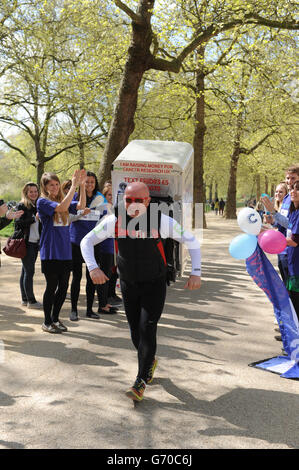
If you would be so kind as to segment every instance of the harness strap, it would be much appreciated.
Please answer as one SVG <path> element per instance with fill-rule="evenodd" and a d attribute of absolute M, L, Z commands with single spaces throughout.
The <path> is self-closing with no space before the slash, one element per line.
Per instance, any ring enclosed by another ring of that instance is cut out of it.
<path fill-rule="evenodd" d="M 165 253 L 162 241 L 160 238 L 157 243 L 157 246 L 159 250 L 165 265 L 166 267 L 167 263 L 166 260 Z"/>
<path fill-rule="evenodd" d="M 160 233 L 156 231 L 153 230 L 153 237 L 154 237 L 156 241 L 157 247 L 160 253 L 163 260 L 165 266 L 167 266 L 167 263 L 164 248 L 162 241 L 160 237 Z M 115 256 L 117 256 L 118 252 L 118 241 L 117 241 L 119 230 L 118 231 L 119 218 L 117 218 L 115 225 L 115 236 L 114 240 Z M 160 219 L 159 217 L 159 221 L 160 223 Z"/>

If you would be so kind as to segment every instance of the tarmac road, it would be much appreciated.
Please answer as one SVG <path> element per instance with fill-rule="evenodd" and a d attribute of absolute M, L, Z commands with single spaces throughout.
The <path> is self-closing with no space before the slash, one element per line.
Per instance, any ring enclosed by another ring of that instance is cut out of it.
<path fill-rule="evenodd" d="M 249 367 L 249 363 L 281 354 L 281 343 L 274 340 L 274 317 L 272 305 L 247 274 L 244 262 L 233 259 L 228 252 L 228 246 L 233 237 L 241 233 L 236 221 L 226 221 L 221 217 L 208 213 L 202 246 L 203 283 L 200 291 L 187 291 L 183 289 L 187 275 L 168 289 L 166 306 L 158 328 L 158 363 L 153 384 L 147 387 L 143 402 L 135 404 L 125 396 L 124 391 L 133 383 L 136 373 L 136 354 L 131 343 L 126 319 L 122 309 L 117 315 L 101 317 L 100 321 L 85 318 L 84 287 L 80 299 L 80 321 L 76 323 L 69 322 L 70 301 L 66 300 L 60 317 L 70 329 L 62 335 L 48 335 L 41 330 L 43 316 L 41 311 L 30 311 L 21 306 L 18 282 L 21 263 L 2 254 L 2 265 L 0 269 L 0 339 L 3 347 L 0 351 L 0 408 L 1 418 L 0 449 L 291 449 L 299 449 L 299 381 L 284 379 L 275 374 Z M 38 301 L 42 300 L 44 281 L 39 261 L 36 266 L 35 291 Z M 270 260 L 276 265 L 276 256 Z"/>

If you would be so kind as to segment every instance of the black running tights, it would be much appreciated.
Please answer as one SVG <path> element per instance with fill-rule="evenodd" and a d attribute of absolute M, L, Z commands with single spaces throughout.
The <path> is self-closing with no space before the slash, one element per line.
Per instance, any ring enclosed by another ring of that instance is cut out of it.
<path fill-rule="evenodd" d="M 156 346 L 157 324 L 161 316 L 165 301 L 166 293 L 166 280 L 163 278 L 156 281 L 143 283 L 130 283 L 120 279 L 121 288 L 124 304 L 126 314 L 130 329 L 132 341 L 138 353 L 138 377 L 146 381 L 148 372 L 156 353 Z"/>
<path fill-rule="evenodd" d="M 66 270 L 59 270 L 59 272 L 51 273 L 44 273 L 46 280 L 46 289 L 44 293 L 43 300 L 43 304 L 45 319 L 45 324 L 49 325 L 53 322 L 57 322 L 59 318 L 59 314 L 66 297 L 68 286 L 70 274 L 70 270 L 68 269 Z"/>

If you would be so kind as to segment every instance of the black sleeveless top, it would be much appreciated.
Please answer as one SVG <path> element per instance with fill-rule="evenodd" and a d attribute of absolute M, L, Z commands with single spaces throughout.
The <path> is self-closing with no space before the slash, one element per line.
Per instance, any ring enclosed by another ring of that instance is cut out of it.
<path fill-rule="evenodd" d="M 117 267 L 120 279 L 132 282 L 150 282 L 166 276 L 167 266 L 164 251 L 160 234 L 160 227 L 161 213 L 159 212 L 157 217 L 150 217 L 150 211 L 148 207 L 146 214 L 139 217 L 133 218 L 128 215 L 122 204 L 115 208 L 115 215 L 117 218 L 115 231 L 115 235 L 117 258 Z"/>

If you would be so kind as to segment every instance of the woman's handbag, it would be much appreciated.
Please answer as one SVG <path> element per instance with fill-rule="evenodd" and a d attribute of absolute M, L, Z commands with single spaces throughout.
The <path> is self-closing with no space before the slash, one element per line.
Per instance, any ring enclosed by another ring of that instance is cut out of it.
<path fill-rule="evenodd" d="M 8 256 L 14 257 L 17 258 L 21 258 L 21 259 L 25 257 L 27 252 L 26 243 L 24 238 L 15 238 L 9 237 L 7 241 L 5 246 L 3 248 L 3 252 Z"/>

